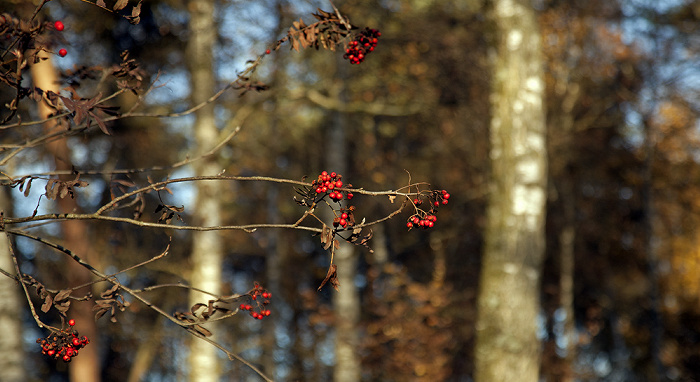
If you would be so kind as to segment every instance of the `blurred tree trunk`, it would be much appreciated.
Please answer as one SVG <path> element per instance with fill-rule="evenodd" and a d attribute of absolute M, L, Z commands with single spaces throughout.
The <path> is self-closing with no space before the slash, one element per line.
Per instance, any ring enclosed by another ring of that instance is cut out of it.
<path fill-rule="evenodd" d="M 68 316 L 77 321 L 76 327 L 80 334 L 90 338 L 91 344 L 80 350 L 80 355 L 74 358 L 69 365 L 70 380 L 76 382 L 91 382 L 100 380 L 100 364 L 98 352 L 99 347 L 96 323 L 94 319 L 91 302 L 72 302 Z M 95 260 L 89 240 L 90 236 L 87 223 L 81 220 L 61 221 L 61 226 L 63 238 L 62 246 L 69 249 L 75 254 L 95 266 Z M 46 59 L 31 66 L 33 85 L 45 91 L 50 90 L 59 94 L 58 77 L 50 56 L 46 52 L 39 53 Z M 72 171 L 71 152 L 67 145 L 67 139 L 60 139 L 47 144 L 47 152 L 54 157 L 56 171 Z M 68 280 L 69 287 L 88 283 L 93 280 L 91 273 L 85 268 L 71 259 L 67 259 L 65 274 Z M 75 212 L 79 207 L 75 200 L 70 198 L 60 198 L 56 201 L 59 212 L 66 213 Z M 46 118 L 53 110 L 42 102 L 39 106 L 39 113 L 41 118 Z M 54 131 L 63 128 L 54 121 L 47 121 L 44 126 L 45 132 Z M 72 292 L 76 296 L 85 295 L 91 291 L 89 287 L 85 287 Z M 64 180 L 75 178 L 69 175 L 58 177 Z"/>
<path fill-rule="evenodd" d="M 546 193 L 546 132 L 543 102 L 544 88 L 540 36 L 536 13 L 528 0 L 497 0 L 493 2 L 494 44 L 492 91 L 491 150 L 492 182 L 487 211 L 487 221 L 478 300 L 477 336 L 475 347 L 476 382 L 511 381 L 534 382 L 538 380 L 540 346 L 536 333 L 536 322 L 540 306 L 539 300 L 541 271 L 545 245 L 544 225 Z"/>
<path fill-rule="evenodd" d="M 574 108 L 581 98 L 581 86 L 577 81 L 576 70 L 579 66 L 582 49 L 575 31 L 569 31 L 557 37 L 566 39 L 567 43 L 563 44 L 564 48 L 547 57 L 549 74 L 553 79 L 554 86 L 548 109 L 548 120 L 549 144 L 548 148 L 549 160 L 549 180 L 552 188 L 556 190 L 556 206 L 557 216 L 552 217 L 552 231 L 556 233 L 559 245 L 556 257 L 559 274 L 559 301 L 558 308 L 564 313 L 563 326 L 564 352 L 562 367 L 552 367 L 550 379 L 564 382 L 574 380 L 573 363 L 576 358 L 577 343 L 575 329 L 574 295 L 575 253 L 576 229 L 575 218 L 576 214 L 575 181 L 572 174 L 575 126 Z M 557 347 L 561 342 L 559 338 L 551 338 L 551 346 Z M 568 18 L 568 26 L 574 22 Z M 582 129 L 589 126 L 577 126 Z M 556 320 L 550 315 L 549 320 Z M 571 17 L 567 13 L 564 17 Z"/>
<path fill-rule="evenodd" d="M 206 101 L 212 94 L 216 86 L 214 73 L 213 50 L 216 39 L 216 25 L 214 15 L 215 2 L 204 0 L 192 0 L 187 3 L 190 14 L 190 34 L 186 50 L 186 58 L 191 80 L 191 101 L 196 105 Z M 190 279 L 192 286 L 220 295 L 223 242 L 218 232 L 214 231 L 194 232 L 191 259 L 192 271 Z M 197 225 L 216 226 L 221 224 L 221 206 L 222 182 L 196 182 L 196 198 L 192 212 Z M 193 338 L 190 344 L 190 381 L 218 381 L 220 372 L 217 349 L 206 342 Z M 219 132 L 216 126 L 213 104 L 208 104 L 195 112 L 194 133 L 199 154 L 213 147 L 218 142 Z M 215 155 L 196 162 L 193 166 L 196 175 L 215 175 L 222 171 Z M 190 303 L 207 302 L 211 296 L 192 291 L 190 295 Z M 208 324 L 207 328 L 216 335 L 214 324 Z"/>
<path fill-rule="evenodd" d="M 21 314 L 23 309 L 19 308 L 27 302 L 20 295 L 21 288 L 16 281 L 0 274 L 0 330 L 3 334 L 0 338 L 0 368 L 3 380 L 9 382 L 23 382 L 28 379 L 23 364 L 25 354 L 22 343 L 22 325 Z M 9 249 L 8 237 L 4 231 L 0 235 L 0 268 L 14 274 L 14 266 Z M 0 192 L 0 210 L 7 216 L 13 216 L 10 191 L 9 187 L 1 187 Z"/>
<path fill-rule="evenodd" d="M 354 283 L 357 270 L 357 255 L 353 245 L 346 243 L 341 243 L 340 247 L 335 251 L 334 260 L 338 270 L 339 291 L 334 294 L 333 302 L 335 326 L 335 355 L 336 361 L 333 378 L 335 382 L 352 382 L 360 380 L 360 359 L 358 353 L 358 345 L 359 337 L 357 329 L 360 313 L 359 294 Z M 338 111 L 334 111 L 331 125 L 328 130 L 328 141 L 334 150 L 329 150 L 327 159 L 328 171 L 334 171 L 347 177 L 348 161 L 347 138 L 345 132 L 347 125 L 347 116 Z M 345 69 L 346 62 L 338 58 L 339 78 L 346 78 Z M 345 90 L 341 90 L 340 96 L 341 102 L 345 100 Z"/>

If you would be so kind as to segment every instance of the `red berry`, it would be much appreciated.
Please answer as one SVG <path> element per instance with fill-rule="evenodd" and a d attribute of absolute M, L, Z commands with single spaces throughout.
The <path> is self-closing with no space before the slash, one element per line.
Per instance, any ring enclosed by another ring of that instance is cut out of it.
<path fill-rule="evenodd" d="M 344 227 L 347 225 L 347 221 L 344 219 L 340 219 L 339 224 Z"/>
<path fill-rule="evenodd" d="M 352 193 L 348 193 L 347 195 L 347 199 L 349 200 L 353 198 L 354 195 Z"/>
<path fill-rule="evenodd" d="M 49 356 L 53 356 L 55 354 L 55 350 L 51 349 L 52 350 L 48 350 L 46 354 Z"/>
<path fill-rule="evenodd" d="M 411 228 L 413 227 L 413 223 L 411 222 L 407 222 L 406 224 L 407 228 Z"/>
<path fill-rule="evenodd" d="M 443 199 L 445 200 L 442 200 L 442 204 L 444 205 L 448 204 L 449 201 L 447 199 Z"/>
<path fill-rule="evenodd" d="M 347 213 L 342 213 L 341 215 L 341 219 L 348 219 L 348 217 L 349 217 Z"/>
<path fill-rule="evenodd" d="M 321 175 L 325 177 L 327 174 L 328 176 L 328 172 L 324 170 L 321 174 Z"/>
<path fill-rule="evenodd" d="M 270 48 L 269 50 L 268 48 L 265 53 L 269 55 L 271 52 Z"/>
<path fill-rule="evenodd" d="M 65 49 L 60 49 L 58 53 L 60 55 L 58 56 L 65 57 L 67 54 L 67 50 Z"/>
<path fill-rule="evenodd" d="M 343 182 L 341 180 L 337 180 L 339 181 L 336 181 L 335 186 L 340 188 L 341 186 L 342 188 Z"/>
<path fill-rule="evenodd" d="M 440 203 L 437 201 L 435 201 L 434 204 L 435 206 L 439 206 Z"/>
<path fill-rule="evenodd" d="M 450 198 L 450 194 L 448 193 L 444 193 L 443 196 L 444 199 L 448 199 Z"/>
<path fill-rule="evenodd" d="M 333 178 L 337 177 L 337 173 L 335 172 L 331 172 L 330 174 L 331 178 Z"/>
<path fill-rule="evenodd" d="M 56 21 L 54 24 L 55 29 L 58 31 L 63 31 L 64 29 L 64 24 L 60 21 Z"/>
<path fill-rule="evenodd" d="M 262 312 L 264 316 L 270 316 L 271 312 L 270 310 L 265 310 Z"/>
<path fill-rule="evenodd" d="M 70 326 L 74 326 L 75 325 L 75 321 L 74 319 L 70 319 L 68 322 L 68 323 Z"/>
<path fill-rule="evenodd" d="M 79 338 L 73 338 L 72 343 L 73 345 L 77 347 L 81 345 L 81 342 Z"/>

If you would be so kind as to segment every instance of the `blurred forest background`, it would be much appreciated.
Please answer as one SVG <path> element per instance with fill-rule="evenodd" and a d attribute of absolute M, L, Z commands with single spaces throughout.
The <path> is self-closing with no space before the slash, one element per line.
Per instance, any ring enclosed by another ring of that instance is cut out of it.
<path fill-rule="evenodd" d="M 231 175 L 263 175 L 297 180 L 327 170 L 339 170 L 352 185 L 370 190 L 394 190 L 412 181 L 424 181 L 451 193 L 450 204 L 441 209 L 435 229 L 406 231 L 405 213 L 374 227 L 373 254 L 361 247 L 349 248 L 340 287 L 351 292 L 350 303 L 340 303 L 332 287 L 315 291 L 327 272 L 328 254 L 308 232 L 290 230 L 222 231 L 215 234 L 223 251 L 221 293 L 245 292 L 257 280 L 272 293 L 271 316 L 260 322 L 242 314 L 217 324 L 217 338 L 277 381 L 344 380 L 335 373 L 337 341 L 350 341 L 355 350 L 348 360 L 363 381 L 469 381 L 473 379 L 476 308 L 490 176 L 489 148 L 491 23 L 488 17 L 489 2 L 430 0 L 393 1 L 337 0 L 334 4 L 357 25 L 382 31 L 377 49 L 360 65 L 349 65 L 340 52 L 280 49 L 269 54 L 254 76 L 271 87 L 267 92 L 227 93 L 210 110 L 221 132 L 241 125 L 241 131 L 207 165 Z M 541 0 L 536 2 L 545 65 L 548 166 L 546 241 L 538 332 L 542 350 L 540 379 L 546 381 L 700 381 L 700 141 L 698 117 L 700 110 L 700 3 L 689 0 Z M 38 17 L 63 21 L 67 57 L 53 59 L 65 87 L 83 66 L 116 64 L 125 49 L 148 73 L 145 84 L 159 76 L 159 85 L 145 99 L 149 112 L 183 111 L 192 105 L 193 51 L 190 24 L 194 1 L 143 1 L 139 25 L 80 1 L 50 1 Z M 187 379 L 188 335 L 136 301 L 111 324 L 106 318 L 96 322 L 94 363 L 102 381 L 166 381 Z M 194 114 L 179 118 L 128 118 L 111 123 L 111 137 L 96 129 L 68 139 L 70 164 L 81 171 L 142 168 L 172 164 L 197 151 Z M 216 0 L 213 79 L 210 95 L 234 79 L 238 71 L 282 37 L 295 19 L 309 21 L 316 8 L 332 10 L 326 1 L 267 0 L 252 1 Z M 162 252 L 171 234 L 174 239 L 168 257 L 120 276 L 120 281 L 133 288 L 191 280 L 193 235 L 110 222 L 89 222 L 80 238 L 93 264 L 110 274 Z M 68 381 L 68 366 L 41 355 L 35 340 L 45 335 L 36 326 L 15 282 L 3 280 L 1 320 L 17 330 L 2 330 L 0 380 L 14 372 L 21 381 Z M 215 191 L 221 224 L 293 223 L 304 210 L 293 202 L 291 185 L 230 182 Z M 22 270 L 58 290 L 68 283 L 65 257 L 25 238 L 15 239 Z M 54 171 L 55 153 L 42 146 L 23 152 L 1 171 L 15 175 Z M 76 209 L 91 211 L 110 200 L 110 175 L 83 176 L 91 186 L 78 193 Z M 0 206 L 7 216 L 30 216 L 42 191 L 36 186 L 28 196 L 3 186 Z M 371 221 L 395 210 L 385 197 L 356 196 L 357 213 Z M 166 203 L 185 207 L 184 220 L 203 207 L 191 205 L 199 191 L 190 185 L 174 185 Z M 244 365 L 220 355 L 222 380 L 257 381 L 261 378 Z M 197 174 L 197 167 L 185 166 L 174 171 L 144 172 L 120 176 L 135 183 Z M 148 295 L 167 311 L 188 309 L 186 290 Z M 0 10 L 17 15 L 31 15 L 36 3 L 4 0 Z M 65 226 L 50 224 L 32 228 L 32 233 L 50 238 L 65 237 Z M 32 130 L 0 130 L 1 143 L 23 141 Z M 61 209 L 55 201 L 42 200 L 40 212 Z M 126 111 L 135 100 L 125 94 L 116 99 Z M 100 88 L 98 75 L 77 91 Z M 145 214 L 159 203 L 151 194 Z M 35 120 L 36 109 L 22 110 Z M 12 94 L 0 94 L 4 106 Z M 4 260 L 2 269 L 14 269 Z"/>

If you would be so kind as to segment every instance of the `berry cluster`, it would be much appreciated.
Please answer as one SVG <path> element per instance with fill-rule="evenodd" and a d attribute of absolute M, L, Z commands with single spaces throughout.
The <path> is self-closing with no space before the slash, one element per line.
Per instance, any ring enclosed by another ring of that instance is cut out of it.
<path fill-rule="evenodd" d="M 351 64 L 359 64 L 363 62 L 367 54 L 373 51 L 377 45 L 378 39 L 382 33 L 375 29 L 366 28 L 355 36 L 354 40 L 349 43 L 343 58 L 349 60 Z"/>
<path fill-rule="evenodd" d="M 317 194 L 327 195 L 334 201 L 338 202 L 346 197 L 349 200 L 354 197 L 353 193 L 347 191 L 345 196 L 341 191 L 335 189 L 343 188 L 342 175 L 338 174 L 335 172 L 328 173 L 327 171 L 323 171 L 312 184 L 312 186 L 315 190 Z M 348 183 L 347 187 L 352 187 L 352 185 Z"/>
<path fill-rule="evenodd" d="M 424 200 L 421 195 L 420 195 L 413 200 L 413 204 L 416 206 L 417 212 L 409 218 L 406 224 L 407 228 L 419 227 L 425 229 L 433 227 L 437 220 L 436 214 L 438 206 L 448 204 L 451 195 L 445 190 L 435 190 L 426 195 L 426 202 L 430 204 L 430 209 L 426 212 L 417 207 L 423 204 Z"/>
<path fill-rule="evenodd" d="M 435 215 L 427 214 L 421 218 L 418 214 L 414 214 L 409 220 L 406 225 L 409 229 L 415 226 L 423 228 L 432 228 L 437 220 L 437 218 Z"/>
<path fill-rule="evenodd" d="M 54 23 L 54 27 L 58 32 L 63 31 L 65 27 L 62 21 L 59 20 Z M 67 50 L 62 48 L 58 52 L 59 56 L 64 57 L 67 55 Z"/>
<path fill-rule="evenodd" d="M 71 319 L 68 323 L 70 327 L 54 333 L 45 338 L 40 338 L 35 341 L 42 346 L 42 353 L 56 359 L 61 359 L 65 362 L 70 362 L 72 358 L 78 355 L 78 350 L 89 344 L 89 340 L 86 336 L 79 337 L 79 333 L 72 328 L 75 324 L 75 320 Z"/>
<path fill-rule="evenodd" d="M 340 214 L 335 217 L 333 222 L 333 226 L 336 227 L 348 228 L 353 226 L 355 224 L 354 213 L 354 206 L 351 206 L 346 209 L 342 208 L 339 210 Z"/>
<path fill-rule="evenodd" d="M 249 311 L 251 316 L 256 319 L 262 319 L 265 317 L 270 316 L 271 312 L 267 307 L 270 302 L 271 297 L 271 293 L 264 289 L 258 283 L 254 283 L 254 288 L 247 294 L 256 305 L 255 307 L 250 304 L 245 304 L 243 303 L 239 305 L 239 309 L 245 311 Z"/>

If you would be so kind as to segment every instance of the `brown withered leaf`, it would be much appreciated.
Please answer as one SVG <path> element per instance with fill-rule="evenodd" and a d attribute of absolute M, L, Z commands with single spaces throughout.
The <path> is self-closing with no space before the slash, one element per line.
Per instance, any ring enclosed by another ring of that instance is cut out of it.
<path fill-rule="evenodd" d="M 348 241 L 356 245 L 360 245 L 366 247 L 370 253 L 374 252 L 369 245 L 369 242 L 373 236 L 373 232 L 370 228 L 369 231 L 365 236 L 361 236 L 362 228 L 355 228 L 351 236 Z"/>
<path fill-rule="evenodd" d="M 54 298 L 54 300 L 56 303 L 60 303 L 68 299 L 71 293 L 71 290 L 65 289 L 60 291 L 59 291 Z"/>
<path fill-rule="evenodd" d="M 202 335 L 206 337 L 208 337 L 212 335 L 212 332 L 208 330 L 200 325 L 194 325 L 191 329 Z"/>
<path fill-rule="evenodd" d="M 325 250 L 329 249 L 332 242 L 333 236 L 332 231 L 328 226 L 324 224 L 323 226 L 320 240 L 323 245 L 324 250 Z"/>
<path fill-rule="evenodd" d="M 136 6 L 133 7 L 131 16 L 125 16 L 125 17 L 131 24 L 135 25 L 139 23 L 140 21 L 140 16 L 142 1 L 139 1 Z"/>
<path fill-rule="evenodd" d="M 53 300 L 50 295 L 47 295 L 45 298 L 41 308 L 42 312 L 47 313 L 50 309 L 53 304 Z"/>
<path fill-rule="evenodd" d="M 118 11 L 124 8 L 125 8 L 128 3 L 128 0 L 117 0 L 113 7 L 114 12 L 115 11 Z"/>
<path fill-rule="evenodd" d="M 317 290 L 320 291 L 326 283 L 330 282 L 331 286 L 333 286 L 336 291 L 340 290 L 339 289 L 339 282 L 337 276 L 337 267 L 335 264 L 331 264 L 329 267 L 328 271 L 326 276 Z"/>
<path fill-rule="evenodd" d="M 184 322 L 192 323 L 196 322 L 195 316 L 190 312 L 175 312 L 173 316 L 177 319 L 181 321 L 186 321 Z"/>
<path fill-rule="evenodd" d="M 45 194 L 48 199 L 54 200 L 60 197 L 61 199 L 70 196 L 73 200 L 74 196 L 74 187 L 85 187 L 89 184 L 87 182 L 79 180 L 80 174 L 76 174 L 76 178 L 72 180 L 64 181 L 57 179 L 49 179 L 46 185 L 45 190 Z"/>
<path fill-rule="evenodd" d="M 197 312 L 200 308 L 204 308 L 208 306 L 207 305 L 202 303 L 195 303 L 191 308 L 190 310 L 193 315 L 196 316 L 197 316 Z"/>
<path fill-rule="evenodd" d="M 184 211 L 184 206 L 180 207 L 169 205 L 159 204 L 156 209 L 155 213 L 161 212 L 160 218 L 159 216 L 158 221 L 160 223 L 170 224 L 175 215 L 179 221 L 183 221 L 182 217 L 181 217 L 180 213 Z"/>
<path fill-rule="evenodd" d="M 95 306 L 93 306 L 92 310 L 97 312 L 94 319 L 97 320 L 108 312 L 110 313 L 110 322 L 117 323 L 116 314 L 117 309 L 122 312 L 131 304 L 125 300 L 118 291 L 120 286 L 116 284 L 109 289 L 101 293 L 102 299 L 95 301 Z"/>

